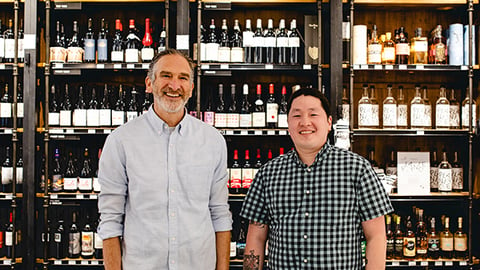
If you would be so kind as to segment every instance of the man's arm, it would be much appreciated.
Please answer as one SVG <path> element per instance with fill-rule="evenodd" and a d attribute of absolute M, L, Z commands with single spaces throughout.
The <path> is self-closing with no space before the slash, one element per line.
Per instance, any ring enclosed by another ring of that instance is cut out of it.
<path fill-rule="evenodd" d="M 376 218 L 362 222 L 363 229 L 366 240 L 366 270 L 373 269 L 385 269 L 386 253 L 386 239 L 385 224 L 384 215 Z"/>
<path fill-rule="evenodd" d="M 118 237 L 112 237 L 114 238 L 110 238 L 103 240 L 103 250 L 104 264 L 105 270 L 121 270 L 121 251 L 120 238 Z"/>
<path fill-rule="evenodd" d="M 268 233 L 268 225 L 253 221 L 250 221 L 249 225 L 244 256 L 243 269 L 246 270 L 261 270 L 263 267 L 264 258 L 265 254 L 265 244 L 267 239 Z"/>
<path fill-rule="evenodd" d="M 230 250 L 231 232 L 229 231 L 220 231 L 222 232 L 217 232 L 215 233 L 216 239 L 216 255 L 217 259 L 216 264 L 216 270 L 227 270 L 229 269 L 230 257 Z"/>

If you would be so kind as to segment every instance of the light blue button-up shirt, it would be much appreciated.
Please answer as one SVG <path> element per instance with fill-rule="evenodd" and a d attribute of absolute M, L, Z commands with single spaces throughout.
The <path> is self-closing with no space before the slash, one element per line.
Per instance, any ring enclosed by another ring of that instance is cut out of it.
<path fill-rule="evenodd" d="M 228 205 L 227 172 L 227 153 L 225 140 L 216 129 L 187 114 L 173 130 L 154 113 L 152 105 L 147 113 L 119 127 L 107 137 L 100 160 L 98 177 L 101 188 L 98 203 L 101 220 L 98 230 L 101 239 L 122 236 L 122 262 L 124 270 L 160 270 L 164 269 L 193 270 L 215 270 L 216 259 L 215 232 L 231 230 L 232 220 Z"/>

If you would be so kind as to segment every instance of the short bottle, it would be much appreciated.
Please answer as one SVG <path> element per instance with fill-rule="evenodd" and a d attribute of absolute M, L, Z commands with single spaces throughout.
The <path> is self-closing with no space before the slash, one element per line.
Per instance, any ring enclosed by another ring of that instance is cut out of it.
<path fill-rule="evenodd" d="M 422 28 L 416 28 L 415 31 L 415 35 L 412 39 L 411 41 L 410 56 L 410 63 L 413 64 L 428 64 L 428 42 L 427 38 L 422 36 Z"/>
<path fill-rule="evenodd" d="M 444 221 L 444 229 L 440 234 L 440 249 L 441 257 L 444 259 L 452 259 L 453 255 L 454 245 L 454 237 L 450 230 L 450 218 L 445 216 Z"/>
<path fill-rule="evenodd" d="M 430 224 L 429 230 L 427 236 L 428 247 L 427 254 L 429 259 L 433 259 L 435 260 L 439 258 L 440 256 L 440 238 L 435 228 L 436 226 L 435 216 L 430 219 L 429 225 Z"/>
<path fill-rule="evenodd" d="M 382 44 L 379 39 L 377 33 L 377 26 L 373 24 L 373 28 L 371 32 L 371 36 L 369 40 L 368 39 L 367 52 L 367 63 L 370 64 L 381 64 L 382 62 Z"/>
<path fill-rule="evenodd" d="M 463 230 L 463 219 L 462 217 L 458 217 L 458 226 L 457 230 L 454 234 L 454 258 L 463 260 L 467 258 L 468 256 L 468 239 L 467 235 Z"/>

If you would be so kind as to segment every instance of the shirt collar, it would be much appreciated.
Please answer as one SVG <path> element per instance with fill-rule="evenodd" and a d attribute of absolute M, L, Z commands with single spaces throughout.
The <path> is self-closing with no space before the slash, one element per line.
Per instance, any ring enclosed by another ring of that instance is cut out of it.
<path fill-rule="evenodd" d="M 329 151 L 332 147 L 329 143 L 328 141 L 327 141 L 317 154 L 314 161 L 311 166 L 311 167 L 315 166 L 325 158 L 326 158 L 327 155 Z M 307 167 L 307 166 L 300 158 L 295 148 L 293 151 L 293 156 L 294 160 L 299 166 L 303 167 Z"/>
<path fill-rule="evenodd" d="M 155 131 L 160 135 L 164 134 L 168 134 L 170 133 L 168 129 L 169 129 L 168 124 L 158 116 L 155 112 L 153 108 L 153 103 L 149 108 L 146 114 L 146 116 Z M 185 110 L 185 112 L 184 116 L 180 122 L 178 123 L 173 132 L 177 132 L 181 135 L 185 134 L 185 133 L 188 129 L 189 124 L 191 120 L 192 120 L 185 107 L 184 112 Z"/>

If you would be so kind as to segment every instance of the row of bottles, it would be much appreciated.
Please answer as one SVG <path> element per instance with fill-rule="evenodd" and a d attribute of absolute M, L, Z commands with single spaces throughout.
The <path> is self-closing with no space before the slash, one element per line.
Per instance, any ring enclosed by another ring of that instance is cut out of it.
<path fill-rule="evenodd" d="M 394 214 L 386 216 L 387 254 L 387 259 L 393 260 L 400 259 L 414 260 L 439 259 L 447 259 L 445 260 L 455 259 L 466 260 L 468 256 L 468 239 L 467 234 L 463 230 L 463 217 L 459 216 L 456 220 L 456 230 L 452 232 L 454 219 L 444 215 L 440 217 L 431 217 L 424 219 L 424 210 L 419 208 L 415 208 L 415 216 L 409 215 L 404 217 Z"/>
<path fill-rule="evenodd" d="M 13 91 L 10 88 L 7 82 L 3 88 L 3 93 L 0 98 L 0 127 L 4 127 L 10 128 L 13 126 L 13 122 L 14 106 L 12 94 Z M 16 114 L 17 118 L 17 127 L 22 127 L 23 123 L 24 112 L 23 93 L 22 87 L 21 83 L 18 83 L 17 92 Z"/>
<path fill-rule="evenodd" d="M 429 100 L 427 94 L 427 87 L 423 86 L 423 92 L 419 85 L 415 85 L 415 95 L 409 103 L 405 99 L 404 90 L 403 86 L 399 86 L 397 98 L 394 97 L 392 85 L 387 85 L 387 95 L 380 106 L 376 96 L 376 90 L 374 85 L 363 85 L 362 97 L 358 100 L 358 128 L 365 128 L 404 129 L 408 128 L 417 129 L 452 129 L 469 128 L 470 114 L 472 115 L 472 126 L 476 127 L 477 115 L 476 102 L 472 99 L 472 106 L 470 111 L 469 106 L 470 102 L 468 94 L 461 104 L 456 98 L 454 88 L 449 93 L 448 98 L 445 86 L 440 86 L 439 96 L 434 105 Z"/>
<path fill-rule="evenodd" d="M 94 87 L 90 90 L 88 98 L 82 85 L 78 87 L 78 95 L 71 95 L 69 88 L 69 84 L 65 84 L 63 92 L 63 99 L 59 105 L 58 101 L 59 97 L 57 93 L 54 85 L 52 85 L 50 95 L 50 106 L 48 116 L 48 124 L 51 126 L 63 126 L 68 127 L 72 126 L 81 127 L 102 127 L 119 126 L 147 111 L 152 103 L 152 96 L 149 92 L 143 95 L 143 103 L 140 104 L 139 95 L 135 86 L 124 90 L 123 86 L 119 85 L 117 94 L 105 84 L 104 87 L 102 100 Z M 71 97 L 78 96 L 76 103 L 72 103 Z"/>
<path fill-rule="evenodd" d="M 57 63 L 80 63 L 84 62 L 91 63 L 103 63 L 108 62 L 129 63 L 150 62 L 156 53 L 163 51 L 166 47 L 166 41 L 165 18 L 163 21 L 163 25 L 158 42 L 154 43 L 152 35 L 152 27 L 150 18 L 145 18 L 145 32 L 142 40 L 140 39 L 138 29 L 136 28 L 134 19 L 129 20 L 128 34 L 124 36 L 123 29 L 123 25 L 120 19 L 115 19 L 115 32 L 112 38 L 110 35 L 107 22 L 102 18 L 100 24 L 100 28 L 96 35 L 93 29 L 93 20 L 89 17 L 86 31 L 83 37 L 80 37 L 79 26 L 78 21 L 73 21 L 73 30 L 72 35 L 69 39 L 65 35 L 64 25 L 59 21 L 56 22 L 56 35 L 50 48 L 50 62 Z"/>
<path fill-rule="evenodd" d="M 12 19 L 8 19 L 8 25 L 2 25 L 2 21 L 0 19 L 0 62 L 9 63 L 13 63 L 15 58 L 15 41 L 13 21 Z M 18 36 L 17 43 L 18 41 L 17 48 L 17 56 L 18 62 L 23 62 L 25 53 L 23 44 L 24 42 L 23 19 L 22 17 L 19 22 Z"/>
<path fill-rule="evenodd" d="M 23 177 L 23 161 L 22 146 L 17 147 L 17 161 L 12 160 L 12 151 L 11 146 L 6 146 L 4 153 L 4 158 L 1 165 L 1 188 L 0 192 L 7 193 L 11 193 L 13 190 L 12 185 L 16 182 L 16 187 L 15 191 L 18 193 L 22 193 Z M 13 166 L 15 162 L 16 168 L 16 178 L 14 182 L 13 175 Z"/>
<path fill-rule="evenodd" d="M 295 65 L 300 64 L 301 45 L 299 35 L 297 31 L 296 19 L 292 19 L 290 23 L 290 29 L 286 30 L 286 24 L 285 19 L 280 19 L 278 28 L 274 28 L 273 19 L 268 19 L 267 29 L 263 29 L 262 19 L 258 18 L 256 22 L 256 27 L 253 31 L 251 19 L 246 19 L 244 32 L 241 31 L 239 20 L 235 19 L 234 24 L 233 31 L 230 33 L 227 23 L 227 19 L 222 20 L 221 32 L 217 31 L 214 18 L 212 18 L 208 31 L 203 30 L 203 25 L 202 27 L 200 53 L 200 60 L 208 62 L 228 62 L 251 63 L 284 64 L 288 64 Z M 196 54 L 194 51 L 194 59 L 196 59 Z"/>

